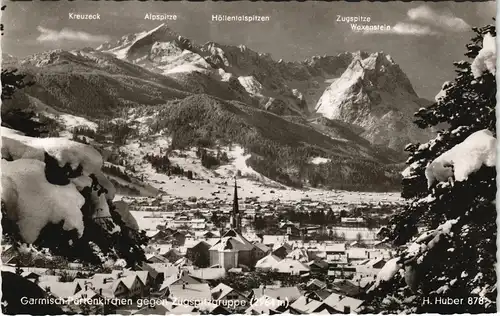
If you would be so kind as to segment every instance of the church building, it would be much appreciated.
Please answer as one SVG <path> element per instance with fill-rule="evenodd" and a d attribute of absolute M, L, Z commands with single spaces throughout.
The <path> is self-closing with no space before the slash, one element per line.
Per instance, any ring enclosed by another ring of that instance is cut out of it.
<path fill-rule="evenodd" d="M 234 268 L 244 265 L 242 266 L 252 267 L 256 261 L 256 246 L 249 242 L 241 233 L 241 221 L 242 217 L 239 210 L 237 188 L 237 184 L 235 179 L 235 184 L 233 201 L 233 205 L 230 217 L 230 226 L 229 230 L 222 234 L 222 238 L 210 248 L 210 266 L 219 265 L 223 268 L 228 269 Z"/>

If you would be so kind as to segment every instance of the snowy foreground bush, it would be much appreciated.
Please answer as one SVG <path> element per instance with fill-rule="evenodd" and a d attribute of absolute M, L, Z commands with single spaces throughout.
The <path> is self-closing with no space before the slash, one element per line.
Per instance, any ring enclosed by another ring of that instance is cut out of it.
<path fill-rule="evenodd" d="M 496 119 L 495 115 L 496 97 L 495 65 L 496 61 L 494 44 L 496 35 L 495 27 L 490 25 L 482 28 L 473 28 L 477 35 L 468 46 L 466 56 L 473 59 L 472 63 L 465 61 L 455 62 L 457 76 L 454 81 L 445 83 L 434 104 L 416 113 L 416 124 L 423 129 L 447 122 L 447 129 L 439 132 L 437 137 L 424 144 L 410 144 L 405 148 L 410 154 L 407 162 L 409 166 L 403 173 L 403 187 L 402 196 L 408 200 L 408 206 L 404 211 L 394 216 L 389 226 L 382 230 L 381 234 L 398 246 L 398 255 L 386 263 L 368 293 L 369 312 L 412 313 L 477 313 L 496 312 L 496 238 L 497 234 L 496 217 Z M 459 304 L 440 304 L 440 299 L 458 299 Z"/>
<path fill-rule="evenodd" d="M 139 232 L 136 226 L 129 225 L 131 215 L 126 207 L 121 204 L 119 209 L 111 202 L 116 192 L 114 187 L 101 171 L 103 160 L 99 152 L 93 147 L 63 138 L 38 138 L 25 136 L 20 132 L 2 126 L 2 197 L 2 223 L 4 234 L 15 242 L 33 244 L 38 247 L 49 248 L 54 254 L 98 264 L 111 259 L 123 258 L 131 265 L 144 259 L 144 254 L 141 247 L 145 242 L 146 238 L 143 232 Z"/>

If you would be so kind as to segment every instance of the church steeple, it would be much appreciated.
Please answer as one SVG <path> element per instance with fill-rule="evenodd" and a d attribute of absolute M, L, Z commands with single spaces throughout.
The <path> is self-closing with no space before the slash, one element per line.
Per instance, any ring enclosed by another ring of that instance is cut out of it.
<path fill-rule="evenodd" d="M 240 233 L 241 233 L 241 218 L 239 210 L 238 198 L 237 189 L 237 183 L 236 178 L 235 176 L 234 190 L 233 203 L 231 215 L 231 228 L 235 230 Z"/>

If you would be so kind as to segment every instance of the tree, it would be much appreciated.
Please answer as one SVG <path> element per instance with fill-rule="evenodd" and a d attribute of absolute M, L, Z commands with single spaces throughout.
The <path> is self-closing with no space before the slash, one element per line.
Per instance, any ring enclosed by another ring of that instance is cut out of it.
<path fill-rule="evenodd" d="M 253 225 L 255 230 L 257 231 L 261 231 L 265 229 L 266 227 L 266 221 L 260 216 L 255 216 L 254 218 Z"/>
<path fill-rule="evenodd" d="M 12 97 L 17 90 L 33 85 L 34 83 L 30 81 L 25 81 L 26 75 L 21 74 L 17 73 L 17 69 L 2 69 L 1 74 L 2 89 L 1 96 L 1 100 L 4 101 L 12 98 Z"/>
<path fill-rule="evenodd" d="M 362 235 L 359 231 L 356 235 L 356 240 L 358 243 L 362 243 L 363 239 Z"/>
<path fill-rule="evenodd" d="M 218 227 L 220 224 L 221 220 L 218 215 L 216 211 L 212 212 L 211 218 L 210 221 L 215 225 L 213 226 Z"/>
<path fill-rule="evenodd" d="M 495 75 L 488 71 L 476 76 L 469 61 L 454 62 L 457 75 L 453 82 L 444 84 L 442 95 L 434 105 L 418 110 L 416 123 L 421 129 L 446 123 L 447 128 L 439 132 L 436 138 L 425 144 L 409 144 L 406 149 L 410 154 L 408 161 L 409 166 L 404 173 L 402 196 L 409 201 L 407 208 L 394 216 L 384 234 L 400 248 L 393 279 L 383 282 L 370 293 L 369 304 L 371 308 L 368 312 L 382 311 L 392 313 L 488 313 L 496 311 L 496 213 L 495 201 L 496 189 L 496 169 L 482 162 L 465 177 L 455 177 L 458 173 L 457 162 L 443 163 L 440 169 L 428 169 L 444 158 L 443 154 L 460 147 L 467 138 L 479 131 L 486 130 L 496 137 L 495 125 L 496 87 Z M 489 35 L 496 37 L 496 30 L 492 24 L 481 28 L 473 28 L 476 35 L 467 47 L 466 57 L 473 58 L 472 66 L 478 62 L 478 55 Z M 442 298 L 459 298 L 460 304 L 447 305 L 423 304 L 424 299 L 432 301 Z M 462 159 L 472 159 L 476 146 L 461 155 Z M 446 173 L 449 181 L 434 178 L 435 172 Z M 418 233 L 419 226 L 425 233 Z"/>
<path fill-rule="evenodd" d="M 32 81 L 26 81 L 26 75 L 18 73 L 17 69 L 2 69 L 1 74 L 2 91 L 1 94 L 2 106 L 1 111 L 2 121 L 2 125 L 13 129 L 20 130 L 28 136 L 37 136 L 37 137 L 46 132 L 43 123 L 37 121 L 35 113 L 31 110 L 17 107 L 5 102 L 12 99 L 16 91 L 26 88 L 34 84 Z"/>

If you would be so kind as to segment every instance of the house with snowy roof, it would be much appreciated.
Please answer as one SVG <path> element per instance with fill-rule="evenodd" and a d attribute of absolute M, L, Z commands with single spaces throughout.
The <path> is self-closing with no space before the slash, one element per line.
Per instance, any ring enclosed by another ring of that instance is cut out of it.
<path fill-rule="evenodd" d="M 249 298 L 253 301 L 257 300 L 264 296 L 265 296 L 280 300 L 285 300 L 290 303 L 292 303 L 300 297 L 302 296 L 300 290 L 296 287 L 270 287 L 262 285 L 258 288 L 253 289 L 250 294 Z"/>
<path fill-rule="evenodd" d="M 319 290 L 323 289 L 327 287 L 327 284 L 324 282 L 315 278 L 313 279 L 312 279 L 307 283 L 306 288 L 308 291 L 312 291 Z"/>
<path fill-rule="evenodd" d="M 174 248 L 170 249 L 165 253 L 161 255 L 161 258 L 166 259 L 166 260 L 161 261 L 165 263 L 170 262 L 172 263 L 183 257 L 183 255 L 177 248 Z M 148 258 L 148 261 L 155 262 L 155 261 L 152 260 Z M 160 261 L 156 261 L 156 262 L 160 262 Z"/>
<path fill-rule="evenodd" d="M 171 266 L 163 264 L 152 264 L 142 263 L 141 269 L 148 272 L 148 274 L 152 281 L 150 285 L 151 289 L 158 290 L 161 285 L 165 279 L 165 278 L 177 273 L 179 271 L 178 267 Z"/>
<path fill-rule="evenodd" d="M 309 258 L 309 256 L 307 252 L 304 248 L 296 248 L 286 255 L 286 258 L 291 258 L 289 259 L 297 260 L 301 262 L 306 263 L 310 261 Z"/>
<path fill-rule="evenodd" d="M 183 257 L 179 259 L 173 264 L 173 265 L 180 268 L 178 269 L 182 269 L 184 268 L 193 266 L 193 265 L 192 261 L 188 258 L 187 257 Z"/>
<path fill-rule="evenodd" d="M 325 288 L 324 289 L 316 290 L 309 290 L 306 292 L 306 296 L 319 301 L 324 301 L 327 297 L 331 295 L 332 292 L 329 290 Z"/>
<path fill-rule="evenodd" d="M 325 272 L 327 271 L 329 266 L 327 262 L 323 260 L 319 259 L 315 259 L 308 262 L 307 264 L 312 272 L 317 272 L 317 273 L 321 272 Z"/>
<path fill-rule="evenodd" d="M 273 246 L 272 254 L 282 259 L 284 259 L 289 253 L 293 251 L 293 248 L 289 244 L 284 242 L 284 243 L 277 244 L 273 245 Z"/>
<path fill-rule="evenodd" d="M 306 265 L 300 261 L 288 258 L 285 258 L 272 267 L 272 271 L 273 270 L 279 273 L 294 275 L 298 275 L 310 272 L 310 268 Z"/>
<path fill-rule="evenodd" d="M 266 255 L 270 253 L 272 249 L 272 248 L 264 244 L 259 242 L 255 242 L 254 245 L 258 248 Z"/>
<path fill-rule="evenodd" d="M 366 248 L 349 248 L 351 249 L 347 249 L 346 254 L 347 252 L 347 258 L 349 262 L 349 263 L 353 263 L 362 261 L 370 258 L 369 250 Z"/>
<path fill-rule="evenodd" d="M 281 258 L 278 257 L 272 254 L 268 254 L 268 255 L 264 257 L 257 261 L 255 268 L 261 270 L 271 270 L 275 265 L 281 261 Z"/>
<path fill-rule="evenodd" d="M 298 311 L 303 314 L 322 313 L 329 314 L 333 314 L 337 313 L 336 309 L 323 302 L 305 296 L 301 296 L 294 302 L 290 306 L 294 309 Z"/>
<path fill-rule="evenodd" d="M 219 268 L 212 267 L 208 268 L 194 269 L 189 270 L 189 274 L 194 277 L 202 281 L 215 280 L 223 278 L 226 276 L 226 269 L 222 268 Z"/>
<path fill-rule="evenodd" d="M 365 302 L 362 300 L 356 299 L 342 294 L 332 293 L 328 298 L 324 300 L 324 303 L 335 309 L 338 313 L 351 314 L 357 314 L 363 311 Z"/>
<path fill-rule="evenodd" d="M 178 273 L 166 278 L 160 287 L 160 292 L 162 292 L 167 288 L 172 285 L 185 284 L 199 284 L 203 282 L 197 278 L 190 275 L 185 271 L 180 270 Z"/>
<path fill-rule="evenodd" d="M 281 244 L 287 241 L 288 241 L 288 237 L 285 235 L 263 235 L 262 238 L 262 243 L 268 246 L 272 247 L 277 244 Z"/>
<path fill-rule="evenodd" d="M 351 297 L 358 297 L 362 292 L 363 294 L 363 289 L 359 286 L 357 282 L 352 279 L 339 279 L 341 280 L 334 281 L 330 286 L 332 291 L 336 293 L 340 293 Z"/>
<path fill-rule="evenodd" d="M 65 299 L 71 297 L 83 289 L 78 282 L 62 282 L 54 280 L 50 280 L 45 280 L 38 283 L 38 286 L 44 290 L 48 293 L 56 297 Z"/>
<path fill-rule="evenodd" d="M 167 297 L 175 302 L 183 305 L 189 305 L 193 304 L 194 307 L 204 302 L 210 301 L 212 296 L 209 285 L 205 283 L 191 284 L 184 283 L 182 284 L 176 284 L 168 286 Z"/>
<path fill-rule="evenodd" d="M 101 295 L 108 298 L 127 298 L 129 293 L 127 292 L 129 291 L 127 287 L 122 280 L 118 280 L 111 277 L 106 277 L 102 278 L 100 277 L 94 278 L 94 277 L 89 279 L 91 284 L 91 288 L 98 292 L 100 296 Z"/>
<path fill-rule="evenodd" d="M 218 285 L 211 289 L 212 299 L 218 301 L 218 304 L 235 313 L 241 313 L 248 308 L 249 303 L 249 299 L 244 295 L 240 292 L 227 285 L 223 283 L 218 284 Z"/>
<path fill-rule="evenodd" d="M 128 274 L 130 275 L 119 277 L 118 279 L 122 281 L 123 283 L 127 288 L 128 292 L 127 296 L 130 298 L 136 298 L 141 297 L 141 296 L 146 294 L 146 287 L 137 274 Z"/>

